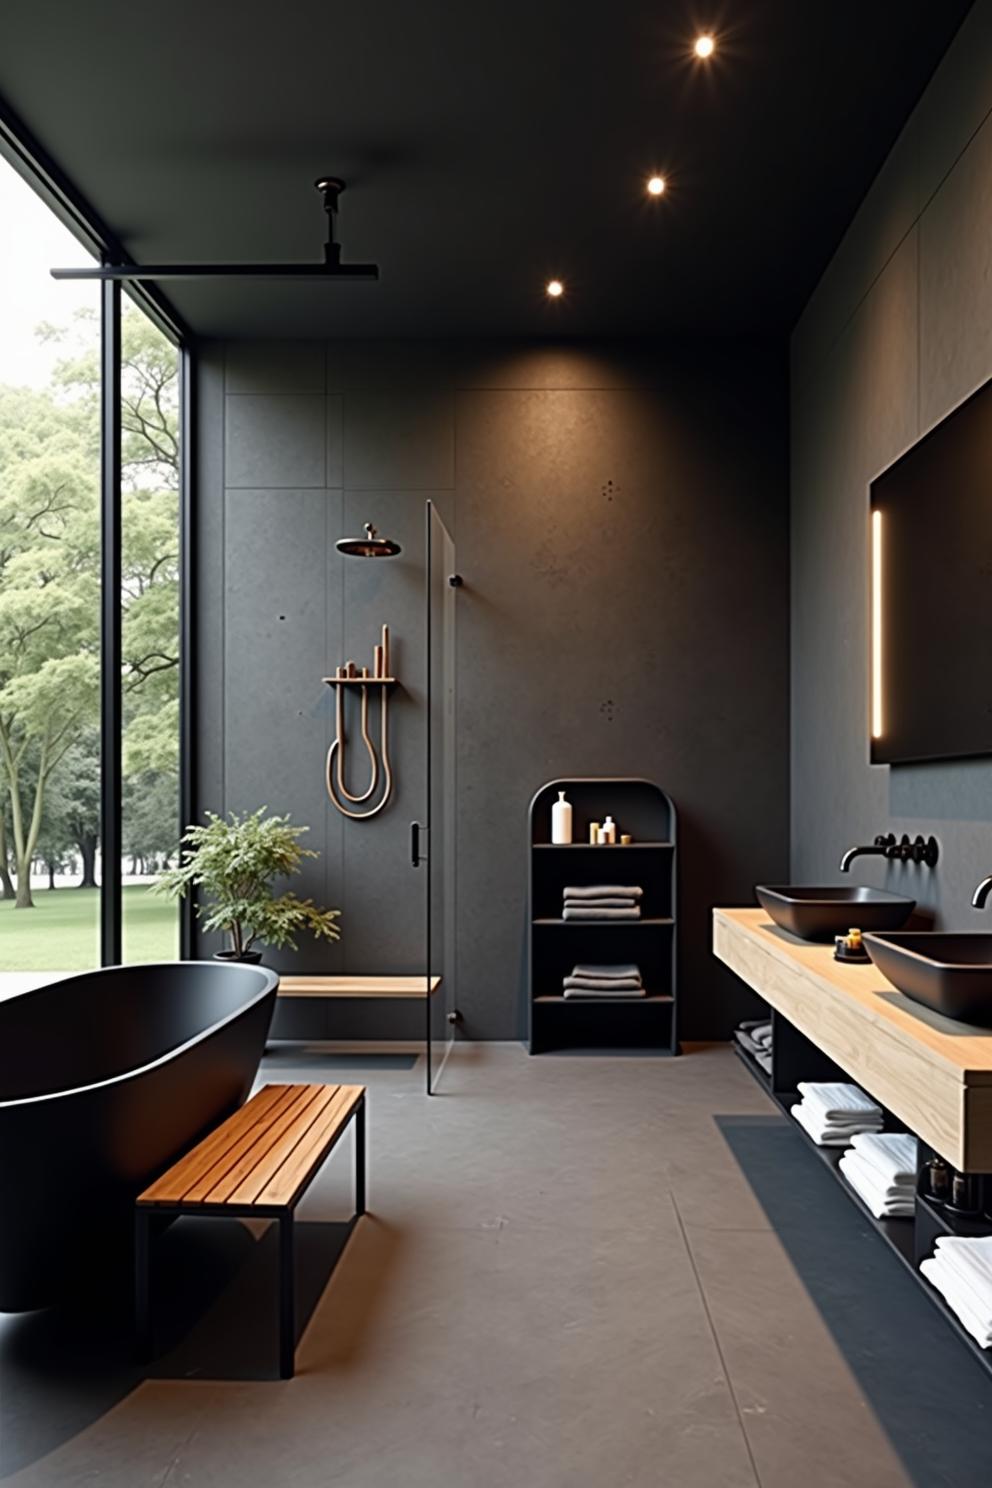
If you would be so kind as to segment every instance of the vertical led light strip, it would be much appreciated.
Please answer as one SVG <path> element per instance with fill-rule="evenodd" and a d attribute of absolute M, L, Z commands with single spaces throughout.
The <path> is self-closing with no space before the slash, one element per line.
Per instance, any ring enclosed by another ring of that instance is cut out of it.
<path fill-rule="evenodd" d="M 871 735 L 874 740 L 881 739 L 883 731 L 883 710 L 882 689 L 883 669 L 882 607 L 883 599 L 882 589 L 883 577 L 882 546 L 882 512 L 878 509 L 874 509 L 871 518 L 872 575 L 871 588 L 871 616 L 872 622 L 871 645 Z"/>

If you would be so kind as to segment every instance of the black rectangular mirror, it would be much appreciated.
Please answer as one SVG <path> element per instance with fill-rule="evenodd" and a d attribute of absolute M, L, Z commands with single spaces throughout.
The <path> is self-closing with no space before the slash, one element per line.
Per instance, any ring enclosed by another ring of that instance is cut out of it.
<path fill-rule="evenodd" d="M 870 721 L 872 763 L 894 763 L 992 754 L 992 383 L 987 383 L 925 436 L 871 484 Z"/>

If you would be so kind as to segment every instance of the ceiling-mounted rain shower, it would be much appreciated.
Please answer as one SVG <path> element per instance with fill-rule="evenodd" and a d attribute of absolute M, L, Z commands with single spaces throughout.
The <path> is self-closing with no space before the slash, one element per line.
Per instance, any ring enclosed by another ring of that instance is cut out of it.
<path fill-rule="evenodd" d="M 323 261 L 318 263 L 190 263 L 139 265 L 131 263 L 52 269 L 50 274 L 56 279 L 137 281 L 152 280 L 192 280 L 218 278 L 241 278 L 311 280 L 341 279 L 378 280 L 379 266 L 373 263 L 341 263 L 341 246 L 335 238 L 335 220 L 340 196 L 347 184 L 339 177 L 323 176 L 314 183 L 322 197 L 328 225 L 328 234 L 323 251 Z"/>
<path fill-rule="evenodd" d="M 336 544 L 337 550 L 344 555 L 370 558 L 391 557 L 399 554 L 401 550 L 400 544 L 379 535 L 375 526 L 367 522 L 364 526 L 364 537 L 340 538 Z"/>

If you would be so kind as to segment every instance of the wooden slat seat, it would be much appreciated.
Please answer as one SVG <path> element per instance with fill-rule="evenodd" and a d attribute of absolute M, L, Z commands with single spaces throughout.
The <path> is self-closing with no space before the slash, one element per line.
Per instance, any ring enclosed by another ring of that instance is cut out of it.
<path fill-rule="evenodd" d="M 436 992 L 441 983 L 441 977 L 436 975 L 430 978 L 429 987 L 426 976 L 392 975 L 388 976 L 342 975 L 292 975 L 280 977 L 278 997 L 310 997 L 360 999 L 384 999 L 423 998 Z"/>
<path fill-rule="evenodd" d="M 293 1220 L 295 1207 L 353 1117 L 356 1130 L 356 1214 L 365 1211 L 365 1088 L 357 1085 L 267 1085 L 140 1194 L 136 1201 L 136 1309 L 139 1340 L 145 1357 L 150 1353 L 149 1268 L 150 1221 L 157 1215 L 202 1214 L 276 1218 L 279 1222 L 281 1259 L 280 1370 L 283 1377 L 292 1376 L 295 1345 L 295 1309 L 293 1297 Z"/>

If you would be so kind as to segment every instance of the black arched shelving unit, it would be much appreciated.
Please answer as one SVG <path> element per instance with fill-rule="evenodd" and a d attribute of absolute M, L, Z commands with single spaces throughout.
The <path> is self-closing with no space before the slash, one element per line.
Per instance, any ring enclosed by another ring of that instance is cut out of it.
<path fill-rule="evenodd" d="M 549 781 L 534 794 L 529 813 L 528 948 L 528 1047 L 531 1054 L 572 1049 L 648 1049 L 661 1054 L 677 1054 L 677 827 L 675 806 L 658 785 L 640 778 L 574 777 Z M 562 891 L 568 884 L 636 884 L 643 888 L 642 917 L 636 921 L 571 921 L 562 918 Z M 641 968 L 647 995 L 625 999 L 565 999 L 561 982 L 578 962 L 602 963 L 635 962 Z M 551 812 L 561 790 L 573 806 L 573 842 L 566 846 L 551 843 Z M 631 845 L 595 846 L 588 843 L 589 823 L 602 821 L 611 814 L 619 832 L 632 836 Z"/>

